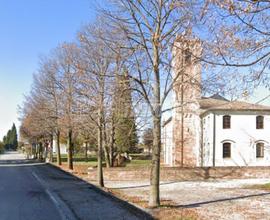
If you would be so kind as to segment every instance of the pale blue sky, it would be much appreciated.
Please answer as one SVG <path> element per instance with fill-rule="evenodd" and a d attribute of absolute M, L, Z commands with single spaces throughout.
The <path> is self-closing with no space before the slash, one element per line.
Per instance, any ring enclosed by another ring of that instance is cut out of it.
<path fill-rule="evenodd" d="M 0 110 L 0 140 L 14 122 L 18 125 L 17 105 L 22 103 L 23 98 L 23 94 L 27 94 L 30 89 L 32 81 L 32 75 L 38 67 L 38 59 L 40 55 L 45 55 L 53 48 L 63 41 L 71 41 L 75 38 L 77 30 L 82 26 L 94 20 L 95 15 L 94 12 L 93 0 L 0 0 L 0 101 L 1 105 Z"/>
<path fill-rule="evenodd" d="M 38 67 L 38 62 L 39 56 L 48 54 L 50 50 L 54 48 L 60 43 L 64 41 L 71 41 L 75 39 L 76 33 L 80 27 L 93 21 L 95 17 L 93 2 L 101 3 L 105 0 L 0 0 L 0 104 L 0 140 L 14 122 L 19 125 L 18 121 L 17 106 L 23 102 L 23 94 L 27 94 L 30 89 L 32 81 L 32 75 Z M 252 100 L 255 101 L 259 100 L 267 95 L 270 91 L 260 89 Z M 262 104 L 270 104 L 269 99 Z"/>

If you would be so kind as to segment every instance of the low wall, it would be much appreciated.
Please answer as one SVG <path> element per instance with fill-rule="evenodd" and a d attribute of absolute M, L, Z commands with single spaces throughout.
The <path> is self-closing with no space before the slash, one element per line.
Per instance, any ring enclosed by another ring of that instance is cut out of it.
<path fill-rule="evenodd" d="M 162 167 L 160 175 L 161 177 L 161 181 L 179 181 L 196 180 L 219 179 L 234 179 L 257 178 L 270 178 L 270 167 L 226 167 L 204 168 L 193 168 L 171 167 Z M 150 172 L 150 168 L 104 168 L 104 179 L 114 181 L 145 181 L 149 180 Z M 88 177 L 92 180 L 96 180 L 97 176 L 97 168 L 93 169 L 89 168 L 88 173 Z"/>

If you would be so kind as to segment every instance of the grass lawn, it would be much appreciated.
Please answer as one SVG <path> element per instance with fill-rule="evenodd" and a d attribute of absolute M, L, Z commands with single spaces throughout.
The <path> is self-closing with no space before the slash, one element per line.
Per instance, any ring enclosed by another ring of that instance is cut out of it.
<path fill-rule="evenodd" d="M 151 160 L 148 155 L 132 154 L 131 157 L 133 158 L 131 162 L 126 164 L 126 167 L 130 167 L 128 168 L 135 167 L 141 167 L 150 166 Z M 97 160 L 96 156 L 91 155 L 90 157 L 90 154 L 86 160 L 85 156 L 82 154 L 75 154 L 73 158 L 75 167 L 77 165 L 79 165 L 91 167 L 97 166 Z M 68 155 L 64 154 L 62 156 L 61 154 L 62 163 L 65 164 L 67 163 L 67 156 Z M 54 155 L 54 162 L 56 162 L 56 155 Z"/>
<path fill-rule="evenodd" d="M 132 160 L 131 162 L 126 165 L 126 167 L 141 167 L 150 166 L 151 160 Z"/>
<path fill-rule="evenodd" d="M 270 183 L 265 183 L 267 184 L 259 184 L 248 187 L 246 188 L 257 189 L 266 190 L 270 190 Z"/>
<path fill-rule="evenodd" d="M 129 163 L 127 163 L 126 167 L 132 168 L 133 167 L 141 167 L 150 166 L 151 161 L 149 160 L 133 160 Z M 76 161 L 75 159 L 74 163 L 75 167 L 77 165 L 81 165 L 89 167 L 92 167 L 97 166 L 97 162 L 96 160 L 84 161 Z M 65 160 L 63 160 L 62 164 L 67 164 L 67 161 Z"/>

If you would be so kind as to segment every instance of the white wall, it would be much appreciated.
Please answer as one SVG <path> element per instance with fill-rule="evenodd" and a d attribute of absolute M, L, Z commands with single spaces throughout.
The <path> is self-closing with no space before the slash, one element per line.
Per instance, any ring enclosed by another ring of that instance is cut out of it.
<path fill-rule="evenodd" d="M 224 112 L 216 113 L 216 130 L 215 153 L 215 166 L 266 166 L 270 165 L 270 117 L 269 113 L 243 112 L 234 112 L 230 114 Z M 203 140 L 204 150 L 204 166 L 213 166 L 213 125 L 214 117 L 212 113 L 204 116 L 203 120 L 206 119 L 204 125 L 204 136 Z M 264 158 L 256 158 L 256 143 L 259 141 L 264 142 L 265 146 Z M 231 158 L 223 158 L 223 142 L 231 142 Z M 223 129 L 223 116 L 227 114 L 231 116 L 231 129 Z M 264 117 L 264 129 L 256 129 L 256 116 L 263 115 Z"/>
<path fill-rule="evenodd" d="M 60 150 L 61 154 L 67 154 L 67 148 L 66 144 L 60 143 Z M 57 152 L 56 147 L 56 142 L 54 139 L 53 144 L 53 153 L 56 153 Z"/>
<path fill-rule="evenodd" d="M 213 165 L 213 125 L 213 119 L 214 117 L 212 113 L 210 113 L 203 117 L 203 127 L 202 125 L 203 133 L 203 144 L 202 148 L 200 152 L 203 156 L 202 166 L 204 166 L 208 167 Z"/>
<path fill-rule="evenodd" d="M 170 166 L 174 166 L 174 161 L 175 161 L 174 157 L 175 153 L 174 155 L 173 137 L 173 124 L 171 120 L 170 122 L 165 125 L 162 129 L 162 145 L 164 161 L 165 164 Z"/>

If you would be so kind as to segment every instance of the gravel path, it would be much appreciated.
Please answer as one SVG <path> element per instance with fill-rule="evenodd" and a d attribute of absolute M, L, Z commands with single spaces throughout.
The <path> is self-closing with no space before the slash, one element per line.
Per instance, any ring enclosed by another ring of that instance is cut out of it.
<path fill-rule="evenodd" d="M 229 219 L 234 220 L 259 219 L 270 219 L 270 192 L 268 191 L 252 189 L 248 189 L 249 185 L 269 183 L 270 179 L 242 179 L 240 180 L 230 180 L 208 181 L 184 182 L 162 183 L 161 186 L 161 198 L 164 200 L 169 200 L 176 204 L 176 208 L 190 208 L 195 210 L 199 215 L 201 219 Z M 148 199 L 148 192 L 149 184 L 146 182 L 109 182 L 111 181 L 105 183 L 107 187 L 118 189 L 131 196 L 140 196 L 144 199 Z"/>

